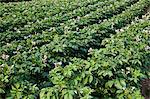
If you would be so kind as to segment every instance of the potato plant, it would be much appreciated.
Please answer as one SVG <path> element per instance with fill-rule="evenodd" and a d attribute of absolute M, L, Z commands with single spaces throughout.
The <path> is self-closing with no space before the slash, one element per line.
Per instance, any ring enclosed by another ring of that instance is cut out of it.
<path fill-rule="evenodd" d="M 144 99 L 141 93 L 141 84 L 142 80 L 150 78 L 150 23 L 150 15 L 147 9 L 150 7 L 150 0 L 33 0 L 29 2 L 20 2 L 0 3 L 0 98 L 5 99 Z"/>

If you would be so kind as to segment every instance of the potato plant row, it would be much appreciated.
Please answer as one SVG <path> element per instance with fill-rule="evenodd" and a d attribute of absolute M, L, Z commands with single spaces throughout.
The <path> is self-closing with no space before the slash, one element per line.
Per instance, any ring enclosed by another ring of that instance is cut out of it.
<path fill-rule="evenodd" d="M 69 65 L 64 68 L 60 67 L 60 64 L 57 64 L 57 66 L 54 70 L 50 71 L 49 79 L 42 84 L 46 86 L 50 86 L 52 87 L 43 88 L 41 91 L 40 90 L 35 83 L 31 83 L 35 78 L 30 79 L 31 75 L 26 75 L 29 73 L 18 74 L 18 77 L 14 75 L 16 70 L 13 65 L 7 66 L 7 64 L 3 64 L 5 71 L 1 76 L 1 79 L 3 79 L 3 84 L 4 90 L 7 84 L 12 84 L 11 94 L 10 98 L 29 98 L 34 99 L 32 98 L 38 97 L 38 90 L 40 93 L 40 98 L 47 99 L 48 97 L 56 99 L 61 97 L 66 99 L 79 98 L 94 98 L 98 97 L 109 98 L 109 97 L 114 98 L 124 98 L 122 99 L 131 98 L 137 98 L 142 99 L 141 94 L 140 96 L 139 88 L 137 88 L 136 84 L 139 85 L 136 81 L 142 78 L 144 73 L 145 77 L 147 72 L 144 72 L 146 66 L 148 65 L 149 59 L 147 55 L 149 55 L 148 47 L 150 44 L 147 42 L 149 38 L 148 32 L 142 30 L 150 25 L 148 20 L 144 21 L 143 20 L 138 23 L 132 23 L 132 25 L 125 28 L 123 32 L 119 32 L 114 36 L 109 39 L 105 39 L 103 44 L 107 47 L 99 50 L 91 50 L 90 54 L 93 56 L 87 60 L 78 59 L 74 59 L 72 64 Z M 144 70 L 141 72 L 138 71 L 140 67 Z M 26 79 L 22 79 L 27 76 L 29 81 Z M 10 80 L 17 83 L 8 82 Z M 141 67 L 141 62 L 144 63 Z M 38 81 L 39 77 L 42 75 L 38 75 Z M 117 72 L 113 71 L 117 69 Z M 104 83 L 100 82 L 104 80 Z M 23 91 L 17 91 L 21 89 Z M 138 59 L 141 61 L 140 63 Z M 99 70 L 99 72 L 96 71 Z"/>
<path fill-rule="evenodd" d="M 53 72 L 51 75 L 52 77 L 48 78 L 48 72 L 52 70 L 53 68 L 57 68 L 59 65 L 64 66 L 63 62 L 68 62 L 68 61 L 72 62 L 73 60 L 74 55 L 78 55 L 74 57 L 80 57 L 85 56 L 89 50 L 90 46 L 91 45 L 86 45 L 87 43 L 85 42 L 89 42 L 93 41 L 90 39 L 97 39 L 95 38 L 89 38 L 86 34 L 93 36 L 101 33 L 108 34 L 112 33 L 108 31 L 115 31 L 115 29 L 120 28 L 126 24 L 127 24 L 137 16 L 141 14 L 142 14 L 144 9 L 150 3 L 143 1 L 139 1 L 139 2 L 135 4 L 128 9 L 122 13 L 115 16 L 105 21 L 100 24 L 96 24 L 83 29 L 80 35 L 74 36 L 75 38 L 76 36 L 75 42 L 71 41 L 72 38 L 69 39 L 74 32 L 68 32 L 68 34 L 66 34 L 67 38 L 65 39 L 58 39 L 61 37 L 56 35 L 52 42 L 54 42 L 54 44 L 50 42 L 49 44 L 44 45 L 39 48 L 35 46 L 34 48 L 34 42 L 30 42 L 33 43 L 29 50 L 21 50 L 21 46 L 17 46 L 17 50 L 11 52 L 9 51 L 11 50 L 11 46 L 7 45 L 7 47 L 3 48 L 1 52 L 2 59 L 1 57 L 0 61 L 1 65 L 5 67 L 6 72 L 3 73 L 1 77 L 3 85 L 1 90 L 3 90 L 3 92 L 9 92 L 10 89 L 7 90 L 7 86 L 12 87 L 11 92 L 12 97 L 37 97 L 38 93 L 39 92 L 41 88 L 51 86 L 56 84 L 56 86 L 52 87 L 52 91 L 56 92 L 54 91 L 60 92 L 56 90 L 58 89 L 59 90 L 57 86 L 58 83 L 54 83 L 56 82 L 60 82 L 58 81 L 61 80 L 60 76 L 53 77 Z M 83 86 L 83 90 L 89 92 L 87 93 L 82 93 L 83 95 L 88 97 L 89 96 L 85 94 L 90 94 L 91 96 L 91 90 L 87 87 Z M 28 90 L 27 95 L 25 95 L 21 92 L 25 92 L 27 90 L 23 88 L 26 87 Z M 77 46 L 78 50 L 74 52 L 71 53 L 72 50 L 77 48 L 73 46 Z M 46 97 L 44 96 L 43 95 L 43 91 L 41 91 L 41 97 Z M 70 91 L 69 89 L 66 93 L 70 95 Z M 19 89 L 23 91 L 20 92 L 15 92 Z M 82 37 L 81 40 L 76 37 L 78 36 Z M 110 71 L 108 71 L 108 75 L 112 75 Z M 83 38 L 82 35 L 84 36 L 83 33 L 85 34 L 86 38 Z M 104 30 L 103 29 L 107 30 L 109 30 L 105 32 L 101 32 Z M 82 64 L 82 60 L 81 62 L 76 61 L 80 64 Z M 107 92 L 105 92 L 104 95 L 106 97 Z M 55 95 L 52 97 L 56 97 L 57 92 L 56 94 L 52 94 Z M 117 22 L 122 22 L 122 24 L 121 25 Z M 99 40 L 96 44 L 100 44 Z M 80 54 L 76 54 L 74 53 L 79 53 L 77 52 L 81 52 Z M 51 82 L 47 80 L 52 79 Z M 70 97 L 77 97 L 75 96 L 74 95 Z M 68 46 L 64 46 L 65 43 Z M 8 51 L 11 53 L 10 55 L 9 53 L 8 55 Z M 86 78 L 85 80 L 87 80 L 90 78 Z M 10 56 L 12 54 L 16 54 L 14 55 Z M 69 74 L 71 73 L 69 69 Z M 91 80 L 93 78 L 91 77 L 90 77 Z M 58 94 L 62 95 L 63 98 L 63 94 Z M 143 10 L 139 10 L 139 9 L 143 9 Z M 86 30 L 90 30 L 89 32 Z M 86 54 L 84 52 L 85 49 Z M 96 63 L 98 64 L 98 60 Z M 61 69 L 57 69 L 58 71 Z M 64 74 L 67 75 L 68 78 L 68 74 Z M 60 81 L 61 85 L 62 81 Z M 105 88 L 104 86 L 104 90 L 106 90 Z M 101 89 L 97 89 L 95 90 L 99 90 Z M 54 74 L 56 75 L 60 74 L 58 73 L 59 74 Z M 108 93 L 111 95 L 113 94 Z M 134 27 L 133 30 L 135 30 Z M 79 89 L 82 90 L 82 88 Z M 107 23 L 112 23 L 110 24 Z M 73 44 L 71 45 L 68 44 Z M 102 55 L 104 54 L 99 54 Z M 78 59 L 81 60 L 83 59 Z M 30 89 L 27 88 L 32 88 Z"/>
<path fill-rule="evenodd" d="M 70 16 L 74 13 L 71 13 L 71 15 L 64 16 L 62 17 L 57 17 L 59 18 L 55 17 L 56 18 L 58 19 L 56 21 L 55 19 L 53 20 L 50 19 L 46 20 L 52 23 L 50 24 L 43 21 L 43 25 L 41 25 L 45 27 L 41 29 L 44 30 L 48 30 L 48 31 L 52 29 L 51 27 L 52 27 L 56 26 L 56 30 L 57 31 L 53 31 L 56 32 L 63 31 L 65 31 L 61 29 L 62 27 L 66 29 L 64 30 L 68 30 L 69 27 L 71 31 L 72 29 L 76 30 L 76 26 L 77 27 L 79 28 L 98 22 L 96 21 L 101 22 L 97 20 L 108 18 L 111 17 L 111 16 L 117 14 L 122 12 L 120 11 L 124 11 L 127 7 L 128 6 L 132 5 L 133 4 L 139 0 L 129 0 L 131 1 L 126 0 L 126 1 L 121 0 L 117 0 L 115 1 L 109 1 L 103 2 L 103 4 L 96 8 L 98 8 L 99 9 L 94 8 L 94 11 L 92 11 L 91 7 L 84 10 L 82 8 L 81 11 L 78 15 L 77 11 L 75 14 L 74 12 L 75 16 L 75 17 Z M 86 13 L 86 11 L 89 12 L 91 13 Z M 59 26 L 61 27 L 57 28 Z M 69 17 L 71 18 L 68 18 Z"/>
<path fill-rule="evenodd" d="M 114 14 L 121 13 L 121 11 L 125 10 L 127 6 L 127 5 L 131 5 L 134 2 L 138 0 L 134 0 L 132 1 L 128 0 L 124 1 L 124 0 L 120 2 L 115 2 L 113 5 L 109 6 L 105 6 L 104 8 L 90 13 L 86 16 L 81 17 L 80 20 L 76 19 L 72 19 L 64 23 L 63 26 L 60 27 L 63 28 L 61 27 L 76 28 L 74 27 L 79 28 L 81 25 L 79 24 L 78 26 L 78 23 L 82 23 L 82 25 L 84 25 L 91 24 L 91 26 L 94 20 L 97 21 L 98 19 L 98 21 L 106 19 L 104 18 L 109 18 L 113 16 Z M 21 32 L 16 35 L 13 31 L 1 34 L 2 38 L 1 39 L 2 43 L 1 41 L 2 45 L 3 45 L 7 43 L 6 41 L 10 42 L 9 41 L 11 40 L 12 41 L 11 39 L 14 39 L 24 37 L 24 35 L 26 35 L 30 33 L 31 34 L 28 27 L 25 29 L 28 29 L 25 34 Z M 55 27 L 57 28 L 53 30 L 55 31 L 51 31 L 53 32 L 48 34 L 50 37 L 50 35 L 54 35 L 57 31 L 59 34 L 64 31 L 64 32 L 68 32 L 66 31 L 65 31 L 59 28 Z M 38 36 L 35 35 L 29 35 L 33 37 L 32 39 L 35 39 L 33 38 Z M 42 26 L 50 27 L 52 26 L 47 26 L 44 24 Z M 35 28 L 31 27 L 32 28 L 35 30 Z M 105 16 L 107 15 L 109 14 L 109 16 Z M 43 27 L 41 30 L 43 31 Z M 95 15 L 96 13 L 97 15 L 97 16 Z M 66 28 L 64 29 L 67 30 Z M 100 17 L 97 17 L 98 16 Z"/>
<path fill-rule="evenodd" d="M 109 37 L 109 35 L 115 33 L 115 30 L 120 28 L 131 22 L 134 18 L 142 14 L 143 14 L 144 9 L 148 4 L 149 6 L 148 2 L 143 1 L 139 1 L 139 2 L 133 5 L 133 6 L 122 13 L 115 16 L 108 20 L 103 22 L 100 24 L 96 24 L 86 27 L 80 31 L 78 32 L 73 31 L 69 31 L 65 34 L 60 36 L 59 35 L 49 36 L 49 34 L 37 35 L 34 37 L 39 39 L 28 39 L 25 41 L 17 42 L 13 42 L 5 46 L 1 47 L 1 56 L 2 54 L 6 54 L 10 55 L 10 59 L 16 57 L 21 58 L 22 56 L 26 56 L 30 55 L 31 57 L 38 53 L 41 58 L 45 55 L 44 54 L 46 55 L 50 63 L 61 61 L 65 61 L 64 62 L 68 61 L 68 58 L 73 57 L 87 58 L 87 53 L 89 48 L 94 48 L 101 47 L 101 42 L 105 37 Z"/>
<path fill-rule="evenodd" d="M 72 0 L 62 0 L 62 2 L 55 0 L 33 0 L 30 4 L 26 2 L 4 4 L 6 3 L 0 3 L 0 99 L 68 99 L 100 99 L 98 98 L 107 99 L 143 99 L 140 93 L 140 81 L 144 78 L 150 77 L 150 72 L 149 68 L 150 64 L 150 41 L 149 43 L 150 16 L 146 11 L 150 4 L 150 0 Z"/>
<path fill-rule="evenodd" d="M 71 0 L 62 1 L 64 0 L 61 1 L 63 2 L 59 2 L 55 0 L 50 0 L 52 1 L 47 0 L 43 1 L 44 0 L 32 0 L 32 2 L 27 2 L 13 3 L 6 4 L 4 3 L 0 3 L 1 7 L 0 5 L 1 9 L 0 10 L 0 14 L 3 18 L 5 15 L 5 13 L 7 13 L 11 14 L 18 11 L 21 12 L 25 10 L 34 11 L 39 11 L 37 10 L 46 11 L 50 11 L 49 14 L 50 12 L 52 16 L 60 13 L 67 13 L 68 11 L 72 11 L 81 7 L 88 6 L 88 5 L 92 5 L 96 4 L 99 0 L 87 0 L 86 2 L 83 0 L 73 0 L 75 1 Z M 40 12 L 43 13 L 45 12 Z M 28 4 L 30 3 L 30 5 Z M 36 10 L 35 8 L 36 6 Z"/>
<path fill-rule="evenodd" d="M 95 24 L 96 23 L 100 23 L 105 19 L 111 18 L 113 16 L 119 14 L 123 11 L 124 11 L 128 8 L 135 3 L 139 1 L 139 0 L 122 0 L 118 1 L 114 1 L 114 2 L 109 4 L 108 2 L 109 6 L 105 6 L 101 9 L 97 9 L 97 10 L 86 15 L 82 17 L 79 16 L 75 19 L 71 19 L 63 23 L 60 23 L 60 28 L 57 29 L 60 29 L 61 31 L 70 30 L 78 31 L 78 30 L 83 28 L 89 25 Z"/>
<path fill-rule="evenodd" d="M 44 8 L 42 5 L 36 8 L 35 9 L 35 5 L 34 7 L 27 6 L 27 8 L 25 7 L 24 6 L 21 10 L 20 6 L 18 10 L 18 8 L 14 9 L 14 12 L 13 13 L 9 13 L 8 15 L 4 13 L 5 14 L 2 18 L 0 24 L 1 22 L 1 31 L 4 32 L 10 30 L 14 30 L 14 28 L 24 27 L 24 26 L 29 24 L 27 23 L 32 23 L 32 21 L 35 25 L 35 23 L 39 23 L 39 21 L 44 20 L 47 18 L 51 18 L 51 16 L 55 16 L 52 18 L 56 18 L 58 16 L 62 16 L 63 14 L 78 10 L 82 9 L 80 8 L 85 8 L 91 4 L 91 5 L 96 3 L 97 5 L 98 0 L 91 1 L 91 0 L 88 2 L 89 1 L 83 2 L 77 6 L 77 4 L 75 9 L 69 8 L 71 9 L 67 8 L 68 7 L 72 6 L 71 5 L 66 7 L 66 11 L 67 10 L 66 12 L 62 12 L 65 11 L 65 9 L 59 13 L 59 11 L 54 9 L 57 9 L 54 6 L 56 5 L 53 5 L 49 6 L 51 5 L 45 6 L 44 4 Z M 50 4 L 52 4 L 51 2 Z M 61 8 L 60 6 L 59 8 Z"/>
<path fill-rule="evenodd" d="M 83 8 L 80 9 L 78 9 L 74 12 L 71 12 L 71 14 L 69 13 L 62 15 L 58 15 L 53 17 L 47 18 L 44 20 L 38 21 L 33 24 L 34 23 L 28 23 L 30 24 L 23 26 L 25 27 L 16 28 L 15 26 L 15 29 L 13 25 L 12 28 L 13 26 L 13 30 L 9 30 L 5 32 L 4 32 L 0 35 L 2 36 L 1 41 L 7 41 L 7 42 L 11 40 L 12 39 L 21 39 L 21 38 L 30 34 L 40 33 L 38 32 L 43 31 L 44 31 L 45 28 L 51 28 L 52 30 L 52 27 L 57 27 L 56 23 L 57 24 L 61 22 L 60 21 L 62 22 L 64 20 L 68 20 L 76 16 L 78 16 L 78 14 L 76 13 L 85 12 L 86 13 L 84 13 L 81 15 L 80 16 L 90 13 L 87 9 L 80 10 Z M 102 7 L 108 4 L 108 5 L 114 2 L 112 1 L 108 1 L 104 3 L 101 2 L 100 4 L 99 2 L 99 6 L 102 10 Z M 93 10 L 96 10 L 95 7 Z M 90 9 L 91 10 L 92 10 L 92 8 Z M 72 14 L 75 13 L 77 14 Z M 86 7 L 82 7 L 84 8 Z M 84 11 L 86 11 L 88 12 L 86 12 Z M 14 33 L 15 31 L 16 33 Z M 15 34 L 17 33 L 17 35 Z M 88 7 L 87 8 L 89 9 Z"/>
<path fill-rule="evenodd" d="M 58 98 L 64 98 L 69 97 L 70 99 L 79 98 L 87 99 L 92 98 L 104 98 L 109 99 L 107 98 L 114 99 L 127 99 L 131 98 L 139 99 L 143 99 L 140 92 L 140 80 L 144 78 L 148 78 L 150 75 L 149 63 L 150 59 L 149 57 L 150 55 L 149 47 L 150 45 L 149 40 L 150 36 L 148 30 L 147 32 L 146 28 L 150 29 L 150 20 L 140 20 L 139 22 L 135 23 L 133 23 L 127 27 L 121 32 L 118 33 L 110 38 L 103 40 L 103 44 L 107 47 L 99 49 L 94 49 L 90 52 L 88 53 L 92 55 L 92 57 L 87 60 L 77 59 L 78 58 L 73 59 L 74 62 L 67 66 L 63 68 L 59 66 L 49 72 L 49 82 L 53 82 L 52 86 L 54 87 L 43 88 L 40 93 L 40 97 L 44 98 L 42 99 L 47 99 L 48 97 L 57 99 Z"/>

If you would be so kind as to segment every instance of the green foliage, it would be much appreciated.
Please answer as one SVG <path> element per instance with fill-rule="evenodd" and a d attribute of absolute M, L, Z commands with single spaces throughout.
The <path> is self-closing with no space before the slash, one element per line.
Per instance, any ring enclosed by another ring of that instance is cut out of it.
<path fill-rule="evenodd" d="M 150 0 L 64 0 L 60 1 L 54 0 L 34 0 L 30 2 L 8 3 L 9 4 L 0 3 L 0 98 L 15 99 L 34 99 L 38 98 L 43 99 L 100 99 L 98 98 L 107 99 L 143 99 L 140 92 L 140 82 L 142 79 L 150 77 L 150 53 L 149 30 L 150 24 L 149 15 L 145 20 L 140 18 L 146 13 L 145 11 L 150 5 Z"/>
<path fill-rule="evenodd" d="M 23 1 L 25 0 L 0 0 L 0 2 L 16 2 Z"/>
<path fill-rule="evenodd" d="M 99 97 L 108 99 L 109 98 L 115 98 L 124 99 L 129 98 L 133 99 L 134 98 L 143 99 L 140 94 L 140 88 L 139 86 L 140 82 L 139 82 L 142 78 L 149 77 L 147 73 L 149 73 L 150 71 L 148 68 L 146 71 L 147 64 L 144 64 L 150 60 L 149 57 L 147 57 L 150 53 L 148 50 L 145 50 L 145 47 L 149 45 L 148 40 L 150 36 L 147 32 L 142 32 L 142 31 L 145 27 L 150 26 L 150 22 L 148 21 L 143 21 L 143 20 L 138 23 L 134 23 L 122 32 L 119 33 L 109 39 L 104 39 L 104 44 L 106 47 L 99 50 L 93 50 L 90 54 L 93 56 L 87 60 L 75 59 L 74 58 L 73 63 L 63 68 L 62 67 L 58 67 L 52 70 L 49 75 L 50 80 L 54 85 L 55 86 L 49 88 L 51 88 L 50 92 L 54 89 L 59 91 L 57 91 L 61 97 L 63 97 L 62 92 L 63 89 L 69 89 L 74 90 L 74 94 L 73 95 L 74 97 L 78 96 L 82 97 L 88 95 L 93 95 L 93 97 Z M 89 92 L 93 92 L 93 94 L 89 93 L 82 95 L 82 92 L 78 91 L 78 90 L 82 88 L 86 88 L 89 87 Z M 45 90 L 48 88 L 44 88 L 41 92 L 46 91 L 44 92 L 49 92 L 49 90 Z M 140 41 L 137 41 L 137 37 L 139 37 Z M 83 86 L 80 88 L 78 87 Z M 144 60 L 147 59 L 149 60 Z"/>

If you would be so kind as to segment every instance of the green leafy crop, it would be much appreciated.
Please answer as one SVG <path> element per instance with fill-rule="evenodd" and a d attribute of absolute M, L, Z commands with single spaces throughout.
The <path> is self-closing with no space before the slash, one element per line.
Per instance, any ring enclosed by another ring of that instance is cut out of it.
<path fill-rule="evenodd" d="M 0 3 L 0 99 L 75 99 L 144 99 L 141 93 L 141 81 L 150 77 L 150 14 L 146 11 L 150 6 L 150 0 L 33 0 L 29 2 Z"/>

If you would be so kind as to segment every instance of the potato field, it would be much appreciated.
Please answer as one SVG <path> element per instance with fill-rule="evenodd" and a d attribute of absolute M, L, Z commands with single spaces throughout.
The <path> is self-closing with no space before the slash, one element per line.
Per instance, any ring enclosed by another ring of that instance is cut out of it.
<path fill-rule="evenodd" d="M 144 83 L 146 87 L 143 89 L 141 84 L 143 80 L 150 79 L 150 0 L 30 0 L 26 1 L 20 0 L 0 0 L 0 99 L 150 99 L 150 81 Z"/>

